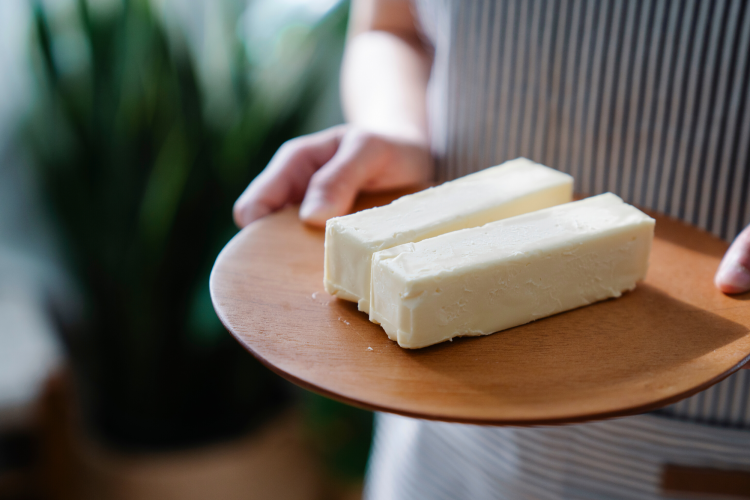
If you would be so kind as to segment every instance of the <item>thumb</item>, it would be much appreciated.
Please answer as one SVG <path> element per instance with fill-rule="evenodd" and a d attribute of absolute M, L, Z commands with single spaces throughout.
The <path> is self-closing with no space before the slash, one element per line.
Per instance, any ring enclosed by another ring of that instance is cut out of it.
<path fill-rule="evenodd" d="M 750 291 L 750 225 L 739 234 L 728 250 L 721 262 L 715 277 L 715 284 L 718 289 L 725 293 L 730 294 L 741 293 Z"/>

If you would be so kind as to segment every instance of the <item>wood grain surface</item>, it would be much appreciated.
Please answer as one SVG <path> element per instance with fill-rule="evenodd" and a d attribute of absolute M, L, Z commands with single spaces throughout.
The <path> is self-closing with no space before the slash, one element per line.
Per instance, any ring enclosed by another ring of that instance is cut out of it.
<path fill-rule="evenodd" d="M 360 407 L 426 419 L 496 425 L 535 425 L 577 422 L 640 413 L 675 402 L 715 383 L 737 370 L 750 356 L 750 294 L 727 296 L 714 289 L 713 277 L 727 244 L 703 231 L 659 215 L 647 279 L 623 297 L 594 304 L 485 337 L 464 338 L 417 350 L 402 349 L 352 303 L 332 298 L 323 288 L 323 231 L 307 227 L 298 220 L 296 207 L 289 207 L 247 226 L 228 243 L 216 261 L 209 283 L 214 306 L 223 324 L 247 350 L 278 374 L 306 388 Z M 355 210 L 386 203 L 404 192 L 361 198 Z"/>

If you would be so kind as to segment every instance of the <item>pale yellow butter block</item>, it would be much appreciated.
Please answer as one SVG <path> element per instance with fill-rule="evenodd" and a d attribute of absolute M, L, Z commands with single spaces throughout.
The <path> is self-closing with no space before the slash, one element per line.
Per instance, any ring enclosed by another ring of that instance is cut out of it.
<path fill-rule="evenodd" d="M 487 223 L 571 201 L 573 180 L 571 176 L 522 158 L 508 162 L 396 200 L 388 205 L 328 220 L 326 225 L 325 244 L 324 285 L 327 292 L 342 299 L 357 302 L 360 311 L 369 312 L 371 261 L 372 253 L 410 242 L 416 242 L 456 230 L 480 226 Z"/>
<path fill-rule="evenodd" d="M 404 348 L 421 348 L 457 337 L 486 335 L 608 298 L 618 297 L 625 291 L 633 289 L 646 274 L 655 223 L 653 219 L 610 193 L 491 223 L 481 227 L 463 230 L 377 252 L 373 255 L 370 320 L 382 325 L 389 337 Z"/>

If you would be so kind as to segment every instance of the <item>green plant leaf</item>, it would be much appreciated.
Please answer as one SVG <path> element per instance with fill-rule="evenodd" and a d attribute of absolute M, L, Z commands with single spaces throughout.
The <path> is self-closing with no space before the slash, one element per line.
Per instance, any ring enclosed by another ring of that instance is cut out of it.
<path fill-rule="evenodd" d="M 159 152 L 151 172 L 148 178 L 140 209 L 139 226 L 139 232 L 148 250 L 157 254 L 161 254 L 169 235 L 190 170 L 193 154 L 184 134 L 182 127 L 179 123 L 172 129 Z"/>

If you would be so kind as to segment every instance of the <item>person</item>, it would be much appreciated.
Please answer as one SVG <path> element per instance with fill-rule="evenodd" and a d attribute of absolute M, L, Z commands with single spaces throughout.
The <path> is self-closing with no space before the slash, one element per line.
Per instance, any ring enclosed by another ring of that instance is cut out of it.
<path fill-rule="evenodd" d="M 299 217 L 310 225 L 323 226 L 328 218 L 348 213 L 358 193 L 398 188 L 430 180 L 445 181 L 522 155 L 575 176 L 577 191 L 590 194 L 612 191 L 631 203 L 671 215 L 733 242 L 715 274 L 715 286 L 727 295 L 750 291 L 750 99 L 750 8 L 739 0 L 696 1 L 494 0 L 354 0 L 341 78 L 343 105 L 347 124 L 288 141 L 235 203 L 234 218 L 241 227 L 288 204 L 301 203 Z M 657 412 L 603 422 L 544 428 L 497 428 L 423 421 L 379 413 L 366 484 L 367 499 L 446 498 L 663 498 L 665 477 L 670 466 L 707 467 L 740 470 L 750 468 L 750 371 L 742 370 L 707 390 Z"/>

